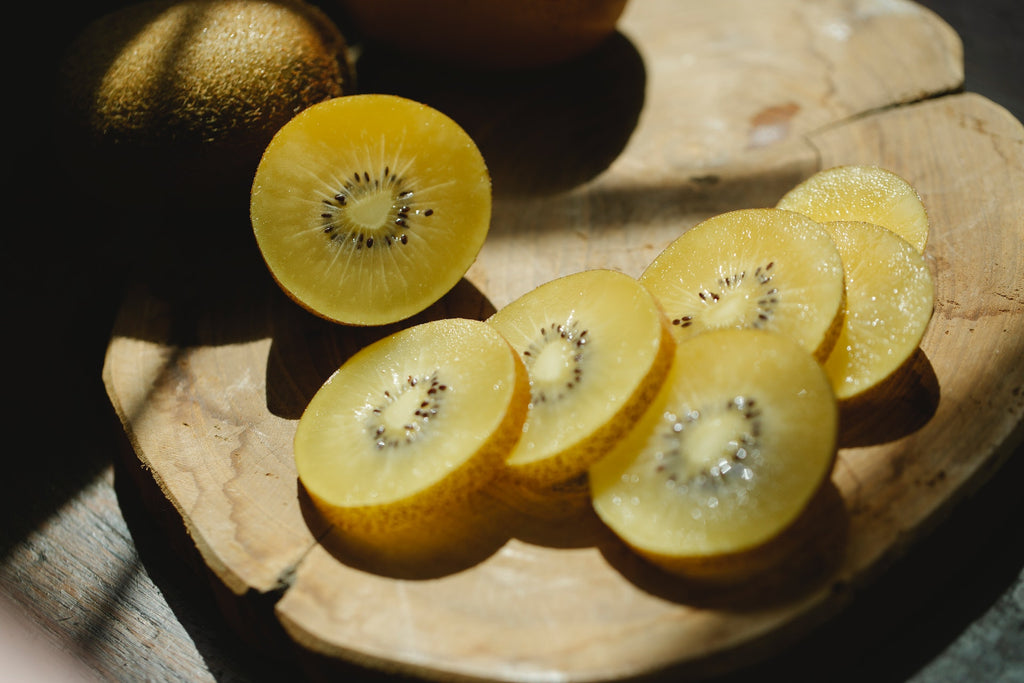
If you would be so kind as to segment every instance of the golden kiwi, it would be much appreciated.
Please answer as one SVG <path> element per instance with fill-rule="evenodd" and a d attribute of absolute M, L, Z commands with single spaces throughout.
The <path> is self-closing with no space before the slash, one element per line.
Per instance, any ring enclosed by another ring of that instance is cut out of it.
<path fill-rule="evenodd" d="M 382 94 L 358 94 L 332 99 L 309 107 L 284 125 L 275 135 L 259 162 L 252 186 L 250 217 L 257 244 L 274 279 L 293 300 L 323 318 L 349 325 L 384 325 L 411 317 L 436 302 L 461 280 L 482 247 L 490 227 L 492 195 L 486 163 L 472 139 L 456 122 L 438 110 L 407 98 Z"/>
<path fill-rule="evenodd" d="M 833 167 L 816 172 L 786 193 L 777 203 L 777 207 L 801 213 L 823 223 L 837 221 L 870 223 L 890 230 L 908 242 L 919 252 L 923 252 L 927 244 L 930 228 L 927 212 L 919 193 L 907 180 L 888 169 L 877 166 L 852 164 Z"/>
<path fill-rule="evenodd" d="M 526 370 L 509 343 L 492 327 L 478 320 L 453 318 L 430 321 L 402 329 L 362 349 L 342 365 L 317 392 L 298 421 L 293 452 L 300 481 L 321 513 L 344 531 L 359 534 L 385 534 L 420 523 L 461 502 L 499 475 L 506 455 L 520 435 L 530 399 Z"/>
<path fill-rule="evenodd" d="M 783 334 L 795 340 L 821 361 L 828 356 L 842 326 L 845 275 L 840 254 L 825 228 L 802 214 L 775 208 L 736 209 L 707 219 L 681 235 L 658 255 L 640 276 L 640 280 L 660 301 L 671 321 L 674 335 L 680 341 L 710 330 L 726 328 L 759 328 Z"/>
<path fill-rule="evenodd" d="M 726 583 L 753 576 L 783 559 L 773 542 L 796 522 L 829 480 L 837 449 L 838 407 L 828 378 L 820 365 L 806 349 L 782 334 L 751 328 L 711 330 L 679 342 L 671 369 L 660 391 L 628 435 L 588 471 L 593 507 L 600 518 L 631 548 L 665 570 L 689 578 Z"/>
<path fill-rule="evenodd" d="M 873 224 L 851 221 L 837 221 L 824 224 L 832 236 L 843 259 L 846 276 L 846 312 L 838 341 L 823 365 L 839 401 L 865 400 L 889 378 L 903 369 L 918 348 L 932 318 L 935 295 L 935 282 L 927 260 L 917 247 L 889 229 Z"/>
<path fill-rule="evenodd" d="M 508 480 L 532 488 L 558 486 L 576 478 L 611 448 L 648 405 L 666 376 L 675 347 L 669 324 L 654 297 L 632 276 L 608 269 L 590 269 L 563 276 L 532 289 L 487 319 L 522 356 L 530 377 L 531 402 L 522 436 L 507 458 Z"/>
<path fill-rule="evenodd" d="M 299 0 L 148 0 L 118 8 L 94 20 L 74 39 L 63 55 L 56 86 L 57 107 L 62 116 L 55 135 L 77 187 L 87 183 L 97 200 L 105 204 L 219 206 L 230 203 L 244 207 L 259 157 L 277 129 L 304 107 L 352 90 L 353 72 L 345 39 L 334 22 L 314 6 Z"/>

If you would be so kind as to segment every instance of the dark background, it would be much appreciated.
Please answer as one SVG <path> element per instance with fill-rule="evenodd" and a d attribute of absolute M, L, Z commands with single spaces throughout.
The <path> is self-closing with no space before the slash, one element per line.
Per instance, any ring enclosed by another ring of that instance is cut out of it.
<path fill-rule="evenodd" d="M 3 253 L 6 383 L 9 393 L 6 425 L 9 438 L 0 487 L 0 568 L 9 551 L 112 462 L 111 411 L 99 378 L 103 355 L 123 283 L 126 252 L 92 217 L 88 199 L 75 192 L 75 179 L 64 175 L 53 161 L 44 129 L 51 115 L 47 80 L 60 46 L 85 18 L 94 14 L 98 4 L 76 3 L 69 7 L 39 6 L 22 9 L 25 47 L 9 36 L 5 47 L 13 95 L 7 98 L 9 126 L 3 148 L 3 181 L 11 209 L 5 217 Z M 792 680 L 807 680 L 816 672 L 841 670 L 832 680 L 933 681 L 1024 681 L 1024 495 L 1024 453 L 1020 449 L 980 492 L 960 506 L 933 534 L 913 549 L 839 617 L 790 650 L 739 676 L 781 674 Z M 1017 0 L 923 0 L 961 34 L 965 57 L 965 90 L 983 94 L 1024 120 L 1024 4 Z M 151 532 L 144 519 L 135 519 L 132 528 L 147 570 L 201 649 L 207 667 L 222 680 L 273 679 L 274 668 L 236 642 L 206 596 L 204 585 L 186 572 L 175 570 L 176 558 L 137 532 Z M 126 515 L 133 501 L 123 501 Z"/>

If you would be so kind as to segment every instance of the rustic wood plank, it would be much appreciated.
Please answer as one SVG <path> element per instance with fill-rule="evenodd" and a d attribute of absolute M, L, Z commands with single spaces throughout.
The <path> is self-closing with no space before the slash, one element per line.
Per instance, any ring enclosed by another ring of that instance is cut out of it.
<path fill-rule="evenodd" d="M 265 391 L 269 338 L 258 338 L 223 345 L 218 337 L 201 339 L 196 346 L 169 346 L 151 340 L 154 330 L 145 329 L 119 338 L 109 351 L 131 361 L 115 367 L 108 362 L 105 370 L 116 412 L 129 427 L 128 435 L 141 461 L 174 502 L 205 559 L 217 576 L 235 592 L 272 590 L 282 582 L 282 577 L 314 542 L 315 531 L 289 510 L 295 499 L 294 467 L 290 460 L 286 420 L 267 412 Z M 148 307 L 146 320 L 158 320 L 161 325 L 174 319 L 170 311 Z M 197 322 L 200 328 L 210 320 Z"/>
<path fill-rule="evenodd" d="M 1009 454 L 1005 446 L 1019 441 L 1022 404 L 1020 317 L 1024 304 L 1024 224 L 1020 192 L 1024 189 L 1024 133 L 1020 122 L 999 106 L 980 96 L 967 93 L 889 112 L 811 137 L 825 166 L 874 160 L 890 166 L 918 187 L 927 204 L 933 232 L 926 251 L 937 273 L 936 312 L 921 345 L 928 363 L 920 367 L 940 399 L 924 425 L 906 425 L 898 435 L 899 452 L 882 457 L 885 447 L 849 448 L 839 469 L 856 482 L 847 488 L 860 490 L 851 504 L 864 518 L 862 538 L 871 534 L 873 543 L 885 547 L 902 544 L 900 535 L 917 526 L 933 509 L 936 500 L 950 506 L 973 486 L 972 478 L 983 478 Z M 899 505 L 887 505 L 888 497 L 905 501 Z"/>
<path fill-rule="evenodd" d="M 686 664 L 691 669 L 721 664 L 709 655 L 765 646 L 790 635 L 785 628 L 838 610 L 853 591 L 886 566 L 995 469 L 1020 439 L 1024 307 L 1024 251 L 1021 192 L 1024 188 L 1024 130 L 1017 121 L 984 98 L 965 94 L 892 110 L 810 137 L 824 164 L 882 163 L 916 181 L 932 214 L 934 237 L 927 251 L 938 272 L 939 301 L 911 382 L 872 410 L 845 415 L 845 437 L 858 443 L 842 448 L 833 480 L 844 501 L 848 536 L 841 562 L 826 580 L 780 604 L 760 605 L 745 593 L 716 605 L 705 594 L 689 594 L 668 578 L 632 562 L 622 548 L 598 531 L 585 532 L 581 547 L 566 549 L 591 520 L 575 516 L 551 532 L 557 543 L 532 543 L 514 530 L 506 543 L 473 567 L 430 580 L 410 580 L 360 568 L 322 545 L 307 556 L 277 609 L 287 629 L 302 643 L 321 652 L 420 673 L 522 680 L 535 675 L 564 675 L 570 680 L 589 680 Z"/>
<path fill-rule="evenodd" d="M 447 74 L 423 74 L 410 93 L 454 113 L 480 141 L 494 173 L 496 198 L 493 234 L 463 284 L 417 320 L 444 315 L 482 316 L 543 281 L 587 267 L 613 267 L 636 275 L 661 247 L 704 216 L 731 208 L 771 205 L 791 185 L 817 168 L 852 160 L 886 164 L 919 186 L 935 222 L 936 237 L 929 249 L 939 275 L 940 296 L 913 386 L 895 398 L 899 420 L 879 423 L 871 412 L 851 416 L 834 481 L 845 507 L 848 537 L 840 563 L 806 591 L 768 605 L 740 596 L 708 596 L 667 581 L 624 551 L 587 511 L 540 520 L 499 499 L 482 499 L 500 521 L 450 565 L 402 572 L 338 552 L 335 541 L 302 503 L 290 457 L 290 439 L 302 408 L 323 379 L 354 350 L 390 330 L 341 330 L 301 312 L 278 292 L 249 249 L 221 255 L 220 269 L 189 281 L 149 282 L 126 300 L 108 351 L 103 380 L 139 460 L 177 511 L 213 575 L 238 597 L 284 591 L 277 613 L 297 643 L 329 657 L 429 676 L 457 675 L 516 680 L 539 674 L 581 681 L 676 666 L 717 667 L 720 653 L 757 655 L 760 647 L 795 637 L 810 623 L 838 609 L 858 583 L 868 579 L 992 469 L 1019 438 L 1021 291 L 1021 125 L 982 97 L 946 97 L 924 104 L 888 108 L 954 89 L 963 81 L 958 40 L 949 28 L 915 5 L 901 2 L 785 2 L 759 15 L 742 2 L 705 4 L 648 0 L 631 6 L 620 37 L 587 63 L 532 81 L 477 88 Z M 549 122 L 557 135 L 575 128 L 596 129 L 603 145 L 553 148 Z M 368 72 L 381 91 L 401 88 L 385 59 Z M 561 89 L 569 94 L 559 120 L 552 120 L 543 96 Z M 603 98 L 594 90 L 604 80 L 615 84 Z M 534 102 L 508 114 L 512 101 Z"/>
<path fill-rule="evenodd" d="M 25 680 L 41 680 L 48 664 L 54 666 L 52 680 L 124 680 L 131 677 L 131 667 L 140 664 L 167 681 L 208 680 L 197 661 L 194 645 L 181 623 L 166 623 L 163 612 L 151 610 L 155 588 L 143 568 L 131 536 L 123 520 L 113 485 L 113 470 L 108 468 L 86 484 L 73 503 L 58 511 L 14 548 L 0 567 L 0 585 L 13 601 L 9 615 L 24 614 L 29 624 L 38 625 L 38 631 L 21 623 L 23 635 L 32 637 L 28 651 L 44 661 L 35 663 L 41 670 L 33 672 L 31 660 L 25 660 Z M 5 662 L 4 675 L 14 675 Z"/>

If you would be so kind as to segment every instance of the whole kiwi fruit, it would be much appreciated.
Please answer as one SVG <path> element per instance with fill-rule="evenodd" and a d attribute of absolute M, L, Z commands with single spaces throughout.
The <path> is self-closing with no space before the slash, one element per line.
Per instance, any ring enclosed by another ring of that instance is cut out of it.
<path fill-rule="evenodd" d="M 113 9 L 86 25 L 67 47 L 58 70 L 56 92 L 58 118 L 54 137 L 75 188 L 85 189 L 94 201 L 114 206 L 245 208 L 258 159 L 275 132 L 296 113 L 315 103 L 353 91 L 354 69 L 347 42 L 336 23 L 318 8 L 301 0 L 142 0 Z"/>
<path fill-rule="evenodd" d="M 592 50 L 616 31 L 618 20 L 626 8 L 627 0 L 433 0 L 333 0 L 342 10 L 348 24 L 358 31 L 365 41 L 408 56 L 462 69 L 501 71 L 544 68 L 579 57 Z"/>

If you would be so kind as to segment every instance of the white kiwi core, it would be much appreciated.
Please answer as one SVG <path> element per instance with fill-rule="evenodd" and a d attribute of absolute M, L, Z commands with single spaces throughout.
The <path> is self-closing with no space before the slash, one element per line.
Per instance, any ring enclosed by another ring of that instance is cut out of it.
<path fill-rule="evenodd" d="M 571 374 L 573 355 L 568 343 L 562 339 L 558 339 L 544 347 L 536 359 L 532 367 L 532 377 L 538 383 L 554 383 L 567 381 Z"/>
<path fill-rule="evenodd" d="M 372 230 L 384 224 L 393 210 L 395 199 L 387 192 L 376 192 L 366 196 L 358 201 L 353 203 L 348 212 L 349 219 L 357 225 L 368 230 Z"/>
<path fill-rule="evenodd" d="M 522 483 L 550 486 L 578 476 L 622 434 L 663 379 L 673 344 L 665 318 L 653 296 L 633 277 L 613 270 L 595 269 L 572 274 L 542 284 L 497 311 L 488 322 L 499 330 L 522 357 L 530 379 L 530 407 L 522 435 L 507 459 L 511 477 Z"/>

